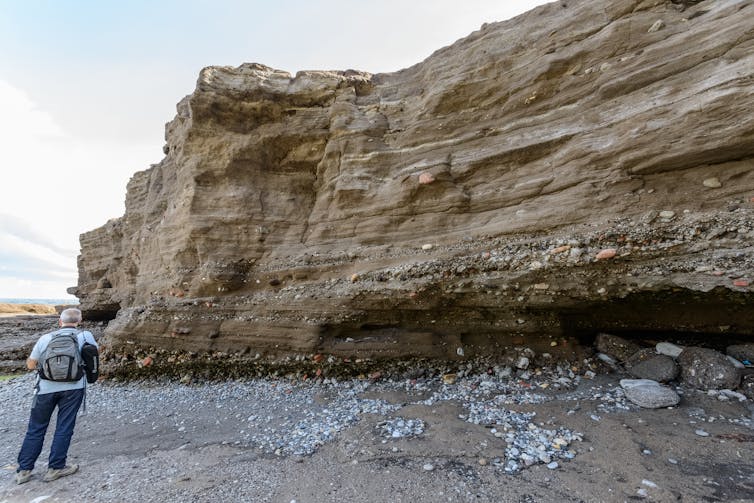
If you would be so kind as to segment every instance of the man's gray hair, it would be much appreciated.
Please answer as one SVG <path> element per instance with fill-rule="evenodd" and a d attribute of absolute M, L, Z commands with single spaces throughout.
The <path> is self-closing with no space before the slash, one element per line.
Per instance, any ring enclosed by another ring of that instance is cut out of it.
<path fill-rule="evenodd" d="M 79 324 L 82 320 L 82 313 L 79 309 L 75 308 L 69 308 L 62 311 L 60 315 L 60 319 L 62 323 L 67 324 Z"/>

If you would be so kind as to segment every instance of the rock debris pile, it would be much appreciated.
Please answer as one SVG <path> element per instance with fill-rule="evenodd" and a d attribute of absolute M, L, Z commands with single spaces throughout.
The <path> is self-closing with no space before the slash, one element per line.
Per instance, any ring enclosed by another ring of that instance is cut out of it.
<path fill-rule="evenodd" d="M 626 396 L 632 402 L 645 408 L 658 408 L 676 405 L 681 400 L 677 392 L 661 383 L 673 382 L 693 390 L 701 390 L 718 396 L 720 400 L 740 399 L 739 400 L 753 399 L 751 383 L 754 376 L 754 344 L 729 345 L 725 354 L 712 349 L 700 347 L 683 347 L 667 342 L 658 342 L 654 348 L 640 347 L 637 343 L 614 335 L 602 333 L 596 339 L 597 358 L 616 368 L 619 364 L 636 379 L 620 380 Z"/>

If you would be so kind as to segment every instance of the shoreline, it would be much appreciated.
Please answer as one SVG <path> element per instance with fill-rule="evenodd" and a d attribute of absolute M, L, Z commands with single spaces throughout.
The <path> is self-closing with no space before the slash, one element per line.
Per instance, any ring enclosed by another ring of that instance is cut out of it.
<path fill-rule="evenodd" d="M 6 302 L 14 299 L 0 299 L 0 317 L 19 316 L 34 316 L 57 315 L 65 308 L 78 306 L 78 304 L 64 303 L 57 302 L 53 303 L 27 302 Z M 46 299 L 37 299 L 41 301 Z"/>

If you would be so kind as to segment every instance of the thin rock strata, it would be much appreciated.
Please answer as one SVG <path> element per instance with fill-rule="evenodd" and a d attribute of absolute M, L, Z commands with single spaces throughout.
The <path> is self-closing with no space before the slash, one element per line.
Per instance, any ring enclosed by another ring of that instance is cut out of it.
<path fill-rule="evenodd" d="M 165 158 L 128 182 L 125 215 L 81 236 L 78 286 L 72 289 L 90 318 L 109 319 L 107 347 L 125 356 L 155 348 L 219 354 L 236 353 L 277 357 L 293 353 L 381 358 L 415 356 L 462 358 L 492 353 L 523 342 L 537 352 L 570 353 L 579 334 L 611 330 L 672 330 L 735 335 L 754 333 L 754 314 L 751 310 L 754 230 L 754 59 L 753 4 L 742 1 L 683 3 L 632 0 L 551 2 L 510 21 L 487 25 L 409 69 L 377 75 L 353 71 L 288 73 L 257 64 L 202 69 L 194 92 L 179 102 L 175 119 L 166 126 Z"/>

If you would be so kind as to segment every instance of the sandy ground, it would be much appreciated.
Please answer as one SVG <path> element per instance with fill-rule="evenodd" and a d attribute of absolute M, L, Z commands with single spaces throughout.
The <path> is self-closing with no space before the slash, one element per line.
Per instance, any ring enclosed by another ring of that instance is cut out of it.
<path fill-rule="evenodd" d="M 699 391 L 685 390 L 679 407 L 651 410 L 604 401 L 618 391 L 621 374 L 598 375 L 593 379 L 581 379 L 576 388 L 537 390 L 548 399 L 542 403 L 514 403 L 531 395 L 525 387 L 509 393 L 507 410 L 537 413 L 532 422 L 543 428 L 565 428 L 582 434 L 584 439 L 570 444 L 574 459 L 558 459 L 558 468 L 551 469 L 541 462 L 511 475 L 496 460 L 506 460 L 506 441 L 491 434 L 493 426 L 468 423 L 464 418 L 467 404 L 449 398 L 429 405 L 420 403 L 428 393 L 473 383 L 474 375 L 447 387 L 438 379 L 427 379 L 427 387 L 414 391 L 404 382 L 376 383 L 359 390 L 359 398 L 381 400 L 400 407 L 392 413 L 364 413 L 310 455 L 274 454 L 249 437 L 267 425 L 288 425 L 311 421 L 310 409 L 325 410 L 350 388 L 265 379 L 239 382 L 181 384 L 177 382 L 102 382 L 89 388 L 87 413 L 80 416 L 68 459 L 82 466 L 79 474 L 50 483 L 41 482 L 50 441 L 50 431 L 32 481 L 19 487 L 14 481 L 15 459 L 24 434 L 31 401 L 33 374 L 0 379 L 0 503 L 97 501 L 246 502 L 440 502 L 620 502 L 641 500 L 663 502 L 754 502 L 754 405 L 751 401 L 723 400 Z M 22 359 L 38 336 L 56 327 L 56 316 L 24 316 L 0 319 L 0 356 Z M 386 438 L 378 426 L 394 416 L 424 420 L 425 429 L 418 437 Z M 91 323 L 87 328 L 98 336 L 105 326 Z"/>
<path fill-rule="evenodd" d="M 163 501 L 376 502 L 469 501 L 490 502 L 623 502 L 643 499 L 647 501 L 754 501 L 754 435 L 752 402 L 723 402 L 699 392 L 686 393 L 679 407 L 656 410 L 639 409 L 604 411 L 599 399 L 570 400 L 574 390 L 549 394 L 550 402 L 509 407 L 518 411 L 534 411 L 537 423 L 559 425 L 583 433 L 584 440 L 571 445 L 577 456 L 560 462 L 555 470 L 539 464 L 510 475 L 488 461 L 504 455 L 505 441 L 490 435 L 490 428 L 461 420 L 462 406 L 450 400 L 429 406 L 413 404 L 403 390 L 384 387 L 364 394 L 403 405 L 401 416 L 422 418 L 428 427 L 420 436 L 387 441 L 376 428 L 385 417 L 368 413 L 310 456 L 276 456 L 246 444 L 238 426 L 215 420 L 219 413 L 192 400 L 192 393 L 200 393 L 203 385 L 129 383 L 125 385 L 100 384 L 90 391 L 89 412 L 80 418 L 68 461 L 82 464 L 80 473 L 51 483 L 43 483 L 44 462 L 37 467 L 37 478 L 19 487 L 13 482 L 13 466 L 28 412 L 31 375 L 0 383 L 0 398 L 5 400 L 0 436 L 3 469 L 0 473 L 0 503 L 43 501 Z M 577 391 L 588 397 L 617 383 L 617 374 L 582 381 Z M 186 399 L 167 408 L 153 404 L 162 387 L 180 388 Z M 113 397 L 124 395 L 138 408 L 142 396 L 151 400 L 134 422 Z M 259 409 L 259 402 L 241 399 L 232 405 L 247 415 Z M 318 400 L 327 400 L 327 386 L 315 392 Z M 281 417 L 291 413 L 281 405 L 277 408 Z M 695 433 L 700 428 L 709 433 L 705 438 Z M 47 448 L 39 461 L 46 460 Z"/>

